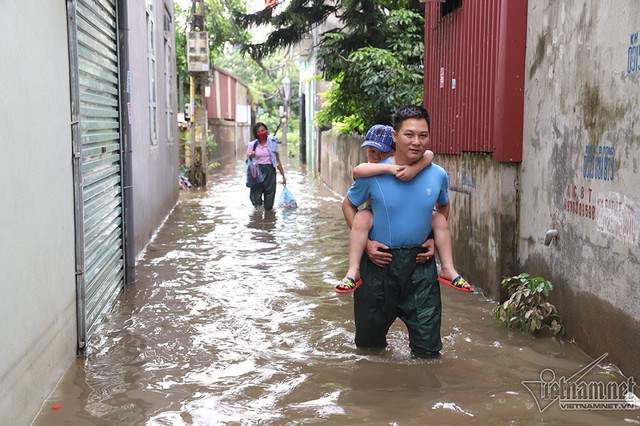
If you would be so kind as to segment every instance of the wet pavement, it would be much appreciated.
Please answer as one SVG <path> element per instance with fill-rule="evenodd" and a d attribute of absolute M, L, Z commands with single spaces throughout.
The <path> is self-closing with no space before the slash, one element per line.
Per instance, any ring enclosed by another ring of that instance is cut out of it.
<path fill-rule="evenodd" d="M 548 407 L 542 413 L 521 381 L 539 381 L 543 370 L 567 379 L 592 360 L 571 342 L 513 332 L 496 325 L 490 311 L 497 304 L 480 293 L 468 294 L 443 286 L 442 357 L 430 360 L 412 359 L 404 325 L 398 319 L 389 332 L 389 347 L 381 352 L 360 351 L 354 346 L 353 296 L 334 293 L 334 287 L 347 269 L 347 230 L 340 208 L 341 199 L 308 173 L 292 158 L 286 166 L 288 186 L 299 202 L 297 210 L 254 211 L 243 183 L 241 161 L 220 166 L 210 176 L 207 190 L 182 191 L 180 202 L 146 251 L 137 268 L 137 283 L 126 290 L 90 344 L 87 357 L 76 359 L 35 420 L 34 425 L 283 425 L 306 424 L 358 425 L 493 424 L 526 425 L 640 424 L 640 410 L 562 410 L 558 401 L 540 401 Z M 584 380 L 621 383 L 626 379 L 606 360 L 585 376 Z"/>

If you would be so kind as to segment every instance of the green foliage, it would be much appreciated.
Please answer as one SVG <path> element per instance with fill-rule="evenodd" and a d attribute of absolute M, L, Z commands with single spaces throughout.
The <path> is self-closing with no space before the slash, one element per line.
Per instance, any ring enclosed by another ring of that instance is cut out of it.
<path fill-rule="evenodd" d="M 287 144 L 290 145 L 299 144 L 300 141 L 299 122 L 295 123 L 289 122 L 288 128 L 287 139 Z M 281 135 L 278 135 L 279 138 L 281 138 Z"/>
<path fill-rule="evenodd" d="M 246 44 L 243 49 L 257 59 L 264 58 L 281 48 L 286 48 L 294 45 L 302 40 L 313 27 L 325 21 L 327 17 L 336 13 L 341 5 L 339 1 L 326 2 L 322 1 L 296 0 L 289 0 L 284 11 L 274 15 L 274 8 L 263 9 L 253 14 L 236 13 L 235 18 L 237 23 L 245 28 L 250 28 L 258 26 L 272 25 L 274 29 L 264 43 Z"/>
<path fill-rule="evenodd" d="M 343 73 L 336 78 L 340 83 L 335 98 L 326 105 L 334 121 L 345 123 L 345 118 L 356 117 L 362 122 L 362 127 L 358 129 L 362 134 L 370 126 L 377 123 L 390 123 L 391 114 L 400 106 L 421 103 L 423 78 L 422 59 L 423 52 L 422 33 L 423 17 L 413 12 L 403 9 L 390 12 L 382 25 L 390 28 L 385 34 L 388 38 L 383 47 L 366 46 L 350 52 L 343 66 Z M 332 43 L 339 42 L 339 38 L 332 37 Z M 321 56 L 326 56 L 325 49 L 323 45 Z M 335 104 L 340 104 L 338 109 Z"/>
<path fill-rule="evenodd" d="M 367 105 L 360 105 L 357 99 L 353 99 L 345 95 L 345 91 L 339 89 L 345 74 L 342 74 L 335 79 L 331 88 L 327 91 L 319 94 L 323 100 L 322 109 L 316 113 L 316 120 L 319 127 L 324 128 L 329 128 L 334 127 L 338 132 L 350 134 L 354 133 L 364 133 L 365 129 L 365 124 L 363 120 L 364 110 L 370 107 Z M 354 113 L 360 107 L 360 114 Z"/>
<path fill-rule="evenodd" d="M 184 92 L 188 93 L 188 86 L 189 82 L 187 69 L 186 56 L 186 34 L 188 27 L 188 12 L 181 8 L 178 2 L 174 3 L 175 27 L 175 34 L 176 64 L 178 78 L 177 80 L 177 84 L 182 84 Z M 180 110 L 183 106 L 179 106 Z"/>
<path fill-rule="evenodd" d="M 210 63 L 214 64 L 218 58 L 224 56 L 225 48 L 229 45 L 238 45 L 247 43 L 250 39 L 250 35 L 244 26 L 240 26 L 232 17 L 239 13 L 243 13 L 246 9 L 244 0 L 205 0 L 205 24 L 209 39 Z M 177 73 L 183 85 L 183 89 L 187 94 L 189 82 L 186 60 L 186 35 L 191 27 L 191 11 L 187 9 L 182 9 L 176 1 L 174 6 L 176 41 L 176 57 Z"/>
<path fill-rule="evenodd" d="M 339 76 L 332 87 L 326 92 L 318 94 L 324 99 L 323 108 L 316 115 L 316 121 L 319 127 L 324 128 L 329 128 L 333 127 L 337 132 L 348 134 L 365 132 L 365 124 L 363 118 L 364 110 L 369 108 L 367 105 L 362 105 L 359 114 L 353 112 L 360 106 L 358 101 L 344 96 L 344 92 L 340 90 L 340 83 L 343 76 Z"/>
<path fill-rule="evenodd" d="M 245 0 L 206 0 L 205 20 L 208 33 L 211 64 L 228 72 L 248 84 L 253 106 L 264 109 L 264 114 L 259 114 L 256 119 L 265 123 L 274 134 L 280 122 L 280 108 L 283 104 L 284 95 L 281 84 L 282 78 L 287 74 L 291 81 L 291 95 L 288 140 L 297 139 L 299 99 L 297 95 L 298 91 L 298 68 L 288 60 L 288 56 L 281 48 L 274 51 L 267 57 L 255 59 L 239 50 L 237 46 L 246 45 L 250 39 L 248 28 L 231 17 L 245 13 Z M 190 10 L 182 9 L 176 1 L 175 5 L 176 39 L 176 59 L 178 74 L 183 85 L 183 91 L 188 94 L 189 78 L 186 61 L 186 34 L 190 27 Z M 212 149 L 207 142 L 208 150 Z"/>
<path fill-rule="evenodd" d="M 209 36 L 209 45 L 211 61 L 212 65 L 220 57 L 224 56 L 225 47 L 229 45 L 237 45 L 244 44 L 250 41 L 251 37 L 245 27 L 239 25 L 233 18 L 236 14 L 245 12 L 246 8 L 244 0 L 205 0 L 206 8 L 206 25 Z"/>
<path fill-rule="evenodd" d="M 207 168 L 207 172 L 210 172 L 214 170 L 219 167 L 220 167 L 221 164 L 219 162 L 215 161 L 208 164 Z"/>
<path fill-rule="evenodd" d="M 264 43 L 244 46 L 255 57 L 264 57 L 276 49 L 292 45 L 300 41 L 315 27 L 325 22 L 328 16 L 335 15 L 340 23 L 321 34 L 318 50 L 318 62 L 325 79 L 335 84 L 325 95 L 324 111 L 316 117 L 320 126 L 332 126 L 342 131 L 363 133 L 370 126 L 377 123 L 389 123 L 392 112 L 402 105 L 420 104 L 422 99 L 423 61 L 424 50 L 423 43 L 424 23 L 423 8 L 417 0 L 342 0 L 331 2 L 311 2 L 307 0 L 291 0 L 285 9 L 275 16 L 270 9 L 253 15 L 242 15 L 240 21 L 247 25 L 261 25 L 270 23 L 275 29 Z"/>
<path fill-rule="evenodd" d="M 500 284 L 508 290 L 509 298 L 494 309 L 493 313 L 498 322 L 509 328 L 533 333 L 539 330 L 544 326 L 549 327 L 555 335 L 560 336 L 564 335 L 564 326 L 555 306 L 547 301 L 553 289 L 552 283 L 541 277 L 532 278 L 529 274 L 523 273 L 517 276 L 505 277 Z"/>

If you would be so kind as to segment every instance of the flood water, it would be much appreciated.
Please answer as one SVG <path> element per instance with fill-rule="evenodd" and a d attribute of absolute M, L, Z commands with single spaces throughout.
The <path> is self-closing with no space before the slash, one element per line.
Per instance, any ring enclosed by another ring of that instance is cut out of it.
<path fill-rule="evenodd" d="M 90 345 L 87 357 L 76 359 L 35 420 L 34 425 L 290 425 L 301 424 L 364 425 L 490 424 L 527 425 L 640 424 L 640 410 L 562 410 L 556 400 L 542 413 L 521 381 L 539 381 L 543 370 L 552 370 L 556 379 L 571 376 L 592 360 L 571 342 L 508 331 L 495 323 L 490 311 L 497 304 L 480 293 L 468 294 L 443 286 L 442 357 L 433 360 L 412 359 L 404 326 L 398 319 L 389 332 L 389 347 L 381 352 L 365 352 L 354 347 L 353 296 L 336 294 L 334 287 L 347 269 L 347 230 L 340 208 L 340 198 L 290 158 L 286 166 L 288 186 L 299 202 L 296 210 L 255 211 L 243 182 L 242 162 L 231 161 L 212 172 L 206 190 L 181 191 L 181 200 L 147 250 L 137 269 L 137 283 L 126 290 Z M 592 381 L 625 381 L 620 372 L 605 360 L 584 377 Z"/>

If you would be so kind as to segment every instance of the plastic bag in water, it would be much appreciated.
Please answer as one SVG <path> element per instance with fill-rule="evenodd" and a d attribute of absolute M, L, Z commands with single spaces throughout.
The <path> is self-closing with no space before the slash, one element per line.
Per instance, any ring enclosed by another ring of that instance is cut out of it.
<path fill-rule="evenodd" d="M 278 202 L 277 207 L 282 208 L 289 209 L 293 209 L 297 208 L 297 204 L 296 200 L 294 196 L 288 189 L 284 184 L 282 193 Z"/>

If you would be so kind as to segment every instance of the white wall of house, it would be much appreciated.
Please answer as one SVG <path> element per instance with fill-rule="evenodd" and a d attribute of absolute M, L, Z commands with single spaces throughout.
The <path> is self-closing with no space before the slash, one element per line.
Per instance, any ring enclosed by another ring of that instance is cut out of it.
<path fill-rule="evenodd" d="M 131 142 L 133 150 L 133 206 L 135 241 L 134 243 L 136 255 L 140 254 L 150 240 L 153 234 L 177 202 L 179 190 L 178 181 L 178 149 L 177 116 L 178 110 L 176 89 L 175 38 L 173 19 L 173 0 L 154 0 L 145 2 L 135 2 L 129 1 L 128 12 L 129 27 L 128 48 L 131 73 Z M 149 19 L 153 22 L 153 50 L 148 37 Z M 167 17 L 172 21 L 169 30 L 165 31 L 164 25 Z M 151 118 L 155 114 L 155 138 L 153 134 L 154 125 Z M 145 3 L 153 5 L 149 13 L 146 8 Z M 152 101 L 154 89 L 156 101 Z"/>
<path fill-rule="evenodd" d="M 66 9 L 65 2 L 34 0 L 27 2 L 3 2 L 0 16 L 2 64 L 0 69 L 0 127 L 3 136 L 0 159 L 0 222 L 2 226 L 0 249 L 0 314 L 2 325 L 0 333 L 0 423 L 11 425 L 28 424 L 76 355 L 76 338 L 74 214 L 72 163 L 72 143 L 70 127 L 70 97 Z"/>
<path fill-rule="evenodd" d="M 525 119 L 520 188 L 520 218 L 518 256 L 524 269 L 546 275 L 555 285 L 555 296 L 566 319 L 568 333 L 592 355 L 611 354 L 607 361 L 616 363 L 627 373 L 640 374 L 638 356 L 640 341 L 631 338 L 640 330 L 640 194 L 640 113 L 637 105 L 640 94 L 639 30 L 640 4 L 637 0 L 601 1 L 571 0 L 565 1 L 538 0 L 529 2 L 525 80 Z M 558 230 L 558 237 L 548 246 L 544 244 L 545 233 L 551 229 Z"/>
<path fill-rule="evenodd" d="M 0 156 L 0 176 L 4 184 L 0 186 L 0 219 L 3 226 L 0 248 L 0 313 L 2 320 L 0 335 L 0 410 L 1 424 L 27 424 L 34 418 L 42 404 L 76 356 L 77 340 L 76 311 L 74 189 L 72 158 L 70 79 L 66 2 L 35 0 L 30 2 L 7 2 L 0 15 L 0 49 L 4 59 L 0 68 L 0 127 L 3 131 L 2 152 Z M 124 113 L 131 122 L 130 138 L 133 154 L 134 242 L 136 255 L 143 249 L 177 201 L 178 149 L 173 0 L 155 0 L 151 2 L 128 2 L 128 50 L 121 46 L 121 54 L 128 53 L 130 60 L 131 114 Z M 155 109 L 151 109 L 150 70 L 146 4 L 153 5 L 155 61 Z M 150 112 L 156 113 L 156 136 L 152 142 Z M 127 84 L 127 75 L 121 75 L 122 84 Z"/>
<path fill-rule="evenodd" d="M 237 88 L 236 99 L 236 123 L 249 124 L 251 123 L 251 102 L 249 90 L 248 86 L 244 83 L 238 80 L 236 88 Z"/>

